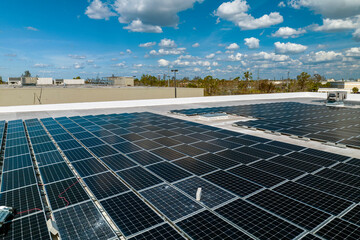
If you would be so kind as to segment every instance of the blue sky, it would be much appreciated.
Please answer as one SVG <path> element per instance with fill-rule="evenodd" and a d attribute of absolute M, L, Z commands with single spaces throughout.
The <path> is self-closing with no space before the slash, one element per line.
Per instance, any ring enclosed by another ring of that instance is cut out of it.
<path fill-rule="evenodd" d="M 216 77 L 228 79 L 241 75 L 245 71 L 252 71 L 256 80 L 259 71 L 260 78 L 276 78 L 287 77 L 288 71 L 293 78 L 303 71 L 324 75 L 328 78 L 360 78 L 360 0 L 235 0 L 231 1 L 205 0 L 64 0 L 18 0 L 16 1 L 1 1 L 0 28 L 0 75 L 5 79 L 10 76 L 18 76 L 26 70 L 41 77 L 70 78 L 77 76 L 84 78 L 100 76 L 119 75 L 139 77 L 143 74 L 161 75 L 168 74 L 168 69 L 178 68 L 180 77 L 188 77 L 212 75 Z"/>

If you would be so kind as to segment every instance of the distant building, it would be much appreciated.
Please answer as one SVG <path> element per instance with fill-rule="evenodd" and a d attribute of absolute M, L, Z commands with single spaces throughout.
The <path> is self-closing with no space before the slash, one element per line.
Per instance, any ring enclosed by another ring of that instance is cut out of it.
<path fill-rule="evenodd" d="M 85 85 L 85 80 L 83 79 L 63 79 L 63 83 L 66 85 Z"/>
<path fill-rule="evenodd" d="M 39 86 L 48 85 L 53 85 L 54 83 L 54 82 L 53 78 L 39 78 L 37 80 L 37 84 L 35 85 Z"/>
<path fill-rule="evenodd" d="M 37 82 L 37 78 L 35 77 L 9 77 L 8 80 L 8 85 L 24 86 L 31 85 L 35 86 Z"/>
<path fill-rule="evenodd" d="M 8 80 L 8 85 L 19 86 L 23 85 L 22 84 L 22 78 L 20 77 L 16 78 L 18 77 L 9 77 Z"/>
<path fill-rule="evenodd" d="M 122 87 L 130 86 L 134 86 L 134 77 L 126 77 L 114 76 L 110 76 L 112 77 L 107 77 L 103 78 L 103 81 L 110 85 L 119 86 L 124 86 Z"/>
<path fill-rule="evenodd" d="M 356 87 L 359 89 L 360 89 L 360 82 L 356 81 L 334 81 L 336 82 L 331 82 L 331 87 L 333 88 L 337 88 L 343 90 L 344 90 L 351 93 L 353 88 Z"/>

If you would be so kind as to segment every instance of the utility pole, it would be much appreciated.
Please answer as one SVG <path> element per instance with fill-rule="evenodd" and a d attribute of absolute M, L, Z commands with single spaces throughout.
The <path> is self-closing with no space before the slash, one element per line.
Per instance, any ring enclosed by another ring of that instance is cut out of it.
<path fill-rule="evenodd" d="M 174 79 L 175 93 L 175 98 L 177 98 L 177 94 L 176 83 L 176 73 L 179 71 L 176 69 L 172 69 L 171 72 L 174 72 Z"/>

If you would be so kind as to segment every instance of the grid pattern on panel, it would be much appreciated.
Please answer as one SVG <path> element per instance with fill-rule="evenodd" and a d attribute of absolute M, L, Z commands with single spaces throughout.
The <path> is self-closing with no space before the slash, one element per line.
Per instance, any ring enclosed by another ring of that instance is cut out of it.
<path fill-rule="evenodd" d="M 60 163 L 49 165 L 42 167 L 39 168 L 41 174 L 41 178 L 42 178 L 45 184 L 46 184 L 68 178 L 74 177 L 74 175 L 68 166 L 65 162 L 61 163 Z"/>
<path fill-rule="evenodd" d="M 0 193 L 0 205 L 3 206 L 9 206 L 13 207 L 16 211 L 17 212 L 17 216 L 24 216 L 31 213 L 42 210 L 43 209 L 39 191 L 37 185 L 33 185 L 31 186 L 22 188 L 10 191 Z"/>
<path fill-rule="evenodd" d="M 274 153 L 281 154 L 285 154 L 290 152 L 293 150 L 283 149 L 285 148 L 280 148 L 273 146 L 265 144 L 257 144 L 253 146 L 252 147 L 262 150 Z"/>
<path fill-rule="evenodd" d="M 339 214 L 352 205 L 352 202 L 337 197 L 317 190 L 297 183 L 291 182 L 287 182 L 279 186 L 273 190 L 290 197 L 299 201 L 310 205 L 327 212 L 335 215 Z"/>
<path fill-rule="evenodd" d="M 52 184 L 45 185 L 46 193 L 47 191 L 47 196 L 49 199 L 52 210 L 54 210 L 65 207 L 69 206 L 76 203 L 84 201 L 89 199 L 88 195 L 87 194 L 84 190 L 81 185 L 76 178 L 72 178 L 72 179 L 65 180 L 60 182 L 50 183 Z"/>
<path fill-rule="evenodd" d="M 291 158 L 284 156 L 278 156 L 276 157 L 269 160 L 269 161 L 285 166 L 289 167 L 302 171 L 308 172 L 312 172 L 317 170 L 321 168 L 322 166 L 317 165 L 306 162 L 292 158 Z"/>
<path fill-rule="evenodd" d="M 46 152 L 57 150 L 55 146 L 52 142 L 45 142 L 47 143 L 36 144 L 32 146 L 35 153 L 36 154 Z"/>
<path fill-rule="evenodd" d="M 192 174 L 168 162 L 163 162 L 157 164 L 151 165 L 147 167 L 151 171 L 167 181 L 172 182 L 177 181 L 184 178 L 191 176 Z"/>
<path fill-rule="evenodd" d="M 18 169 L 26 167 L 32 166 L 32 160 L 30 154 L 24 154 L 26 155 L 21 155 L 4 159 L 3 166 L 3 171 L 9 171 Z"/>
<path fill-rule="evenodd" d="M 116 173 L 123 179 L 130 185 L 137 190 L 139 190 L 162 183 L 163 181 L 149 172 L 144 169 L 140 167 L 136 167 L 118 172 Z"/>
<path fill-rule="evenodd" d="M 307 162 L 318 165 L 327 167 L 336 163 L 336 161 L 315 156 L 311 155 L 301 152 L 293 152 L 286 156 L 293 158 Z"/>
<path fill-rule="evenodd" d="M 90 189 L 97 198 L 97 199 L 101 199 L 125 192 L 125 191 L 129 190 L 122 182 L 111 173 L 109 172 L 105 172 L 107 173 L 103 173 L 89 177 L 85 178 L 84 179 L 85 182 Z"/>
<path fill-rule="evenodd" d="M 229 191 L 234 193 L 242 197 L 254 192 L 262 188 L 262 187 L 246 180 L 240 178 L 224 171 L 219 171 L 215 172 L 208 175 L 205 175 L 203 178 L 219 186 L 224 188 Z"/>
<path fill-rule="evenodd" d="M 241 148 L 236 149 L 236 151 L 256 157 L 263 158 L 261 159 L 266 159 L 274 156 L 278 154 L 269 152 L 254 148 L 250 147 L 243 147 Z"/>
<path fill-rule="evenodd" d="M 129 192 L 118 196 L 101 201 L 101 203 L 104 208 L 125 236 L 128 236 L 163 222 L 163 220 L 147 205 L 133 193 Z"/>
<path fill-rule="evenodd" d="M 263 210 L 244 201 L 244 200 L 239 199 L 216 210 L 216 212 L 253 235 L 261 239 L 293 239 L 301 234 L 303 230 L 290 223 L 287 222 Z"/>
<path fill-rule="evenodd" d="M 215 215 L 209 211 L 204 211 L 181 221 L 177 223 L 178 228 L 179 227 L 193 239 L 201 239 L 205 240 L 210 239 L 234 239 L 238 240 L 252 239 L 252 238 L 248 236 L 222 219 Z"/>
<path fill-rule="evenodd" d="M 1 191 L 5 191 L 33 184 L 37 183 L 33 168 L 31 167 L 27 167 L 29 168 L 25 168 L 18 170 L 11 171 L 9 172 L 5 172 L 2 174 L 2 178 Z"/>
<path fill-rule="evenodd" d="M 143 165 L 144 166 L 155 163 L 163 161 L 164 160 L 155 155 L 149 152 L 145 151 L 140 151 L 126 155 L 129 157 L 139 164 Z"/>
<path fill-rule="evenodd" d="M 280 183 L 284 181 L 286 179 L 277 176 L 257 169 L 249 166 L 243 165 L 236 167 L 229 170 L 228 171 L 236 175 L 266 187 L 271 187 Z"/>
<path fill-rule="evenodd" d="M 94 158 L 84 160 L 71 163 L 75 169 L 79 174 L 82 178 L 83 177 L 99 173 L 107 171 L 107 168 L 103 165 L 96 159 Z"/>
<path fill-rule="evenodd" d="M 202 149 L 209 152 L 217 152 L 225 149 L 225 148 L 212 144 L 205 142 L 196 142 L 198 143 L 193 143 L 192 146 Z"/>
<path fill-rule="evenodd" d="M 2 239 L 7 240 L 51 240 L 48 230 L 45 217 L 43 213 L 36 214 L 19 219 L 16 219 L 9 223 L 4 225 L 3 228 L 6 229 L 6 236 L 3 236 Z"/>
<path fill-rule="evenodd" d="M 135 236 L 136 237 L 129 238 L 132 240 L 143 240 L 158 239 L 175 240 L 186 239 L 181 235 L 173 228 L 168 224 L 166 223 L 150 230 Z"/>
<path fill-rule="evenodd" d="M 23 144 L 25 145 L 12 146 L 8 147 L 5 148 L 5 155 L 4 153 L 5 158 L 6 158 L 19 155 L 28 154 L 30 152 L 27 144 Z"/>
<path fill-rule="evenodd" d="M 60 153 L 57 151 L 50 151 L 52 152 L 48 152 L 40 154 L 36 154 L 35 157 L 37 162 L 39 166 L 42 166 L 57 163 L 63 162 L 64 160 Z"/>
<path fill-rule="evenodd" d="M 110 156 L 101 158 L 102 161 L 110 168 L 114 171 L 116 171 L 126 169 L 131 167 L 136 166 L 136 164 L 128 158 L 125 156 L 121 154 L 116 154 L 118 155 L 114 155 Z"/>
<path fill-rule="evenodd" d="M 209 183 L 202 179 L 198 177 L 193 177 L 177 183 L 176 182 L 175 186 L 194 198 L 196 199 L 196 195 L 198 188 L 202 188 L 200 201 L 207 206 L 211 208 L 230 200 L 231 199 L 235 197 L 235 196 L 210 183 Z"/>
<path fill-rule="evenodd" d="M 238 165 L 239 163 L 223 157 L 210 153 L 207 154 L 199 156 L 197 156 L 196 159 L 200 160 L 215 167 L 222 169 L 226 169 Z"/>
<path fill-rule="evenodd" d="M 300 176 L 304 174 L 304 172 L 291 168 L 268 161 L 263 160 L 254 163 L 249 166 L 254 167 L 263 171 L 268 172 L 273 174 L 290 180 Z"/>
<path fill-rule="evenodd" d="M 356 176 L 351 174 L 346 173 L 331 169 L 326 168 L 315 174 L 315 175 L 319 176 L 335 181 L 345 184 L 355 187 L 360 188 L 360 176 Z"/>
<path fill-rule="evenodd" d="M 153 150 L 151 152 L 165 159 L 166 160 L 170 161 L 181 158 L 187 156 L 177 151 L 173 150 L 169 148 L 163 147 L 165 148 L 161 148 Z"/>
<path fill-rule="evenodd" d="M 350 222 L 359 226 L 360 226 L 360 205 L 358 205 L 355 207 L 350 211 L 341 218 Z"/>
<path fill-rule="evenodd" d="M 248 198 L 248 200 L 280 216 L 305 228 L 310 231 L 316 227 L 330 217 L 330 215 L 315 208 L 313 208 L 302 203 L 279 194 L 267 189 Z"/>
<path fill-rule="evenodd" d="M 178 160 L 174 161 L 173 163 L 187 170 L 192 173 L 197 175 L 201 175 L 217 170 L 217 168 L 213 166 L 207 164 L 201 161 L 197 160 L 193 158 L 187 157 L 189 158 L 185 158 Z"/>
<path fill-rule="evenodd" d="M 57 143 L 62 150 L 68 150 L 76 148 L 81 148 L 81 146 L 77 141 L 72 139 L 73 140 L 63 141 Z"/>
<path fill-rule="evenodd" d="M 116 236 L 108 224 L 102 216 L 102 215 L 96 208 L 94 204 L 90 201 L 84 203 L 77 205 L 61 210 L 54 212 L 54 216 L 60 233 L 61 239 L 66 240 L 100 239 L 98 240 L 102 240 L 111 238 Z"/>
<path fill-rule="evenodd" d="M 201 206 L 178 191 L 170 186 L 165 184 L 141 192 L 142 195 L 153 205 L 158 209 L 166 216 L 173 221 L 180 218 L 197 211 L 202 208 Z"/>
<path fill-rule="evenodd" d="M 182 153 L 186 154 L 190 156 L 194 156 L 199 155 L 207 152 L 205 151 L 200 149 L 192 146 L 191 145 L 183 144 L 182 145 L 176 146 L 175 145 L 174 149 Z"/>
<path fill-rule="evenodd" d="M 339 171 L 344 172 L 358 176 L 360 176 L 360 165 L 358 166 L 353 165 L 352 166 L 351 161 L 350 161 L 346 163 L 341 163 L 334 166 L 330 169 L 334 169 Z M 355 160 L 357 159 L 352 159 Z"/>
<path fill-rule="evenodd" d="M 237 151 L 231 150 L 224 150 L 226 151 L 222 151 L 215 154 L 221 156 L 237 162 L 240 163 L 247 164 L 255 161 L 259 159 L 258 157 L 251 156 L 247 154 L 241 153 Z"/>
<path fill-rule="evenodd" d="M 98 157 L 103 157 L 116 154 L 119 152 L 115 150 L 114 149 L 107 145 L 101 145 L 99 146 L 88 148 Z"/>
<path fill-rule="evenodd" d="M 112 146 L 121 152 L 127 154 L 125 153 L 129 153 L 141 150 L 141 148 L 134 144 L 130 142 L 122 142 L 124 143 L 120 143 Z"/>
<path fill-rule="evenodd" d="M 89 158 L 93 157 L 92 156 L 86 149 L 82 148 L 76 148 L 78 149 L 66 150 L 68 151 L 63 151 L 66 156 L 70 162 L 72 162 Z"/>
<path fill-rule="evenodd" d="M 357 226 L 353 224 L 347 222 L 338 218 L 336 218 L 321 228 L 315 234 L 326 239 L 342 239 L 355 240 L 360 239 L 360 228 Z"/>

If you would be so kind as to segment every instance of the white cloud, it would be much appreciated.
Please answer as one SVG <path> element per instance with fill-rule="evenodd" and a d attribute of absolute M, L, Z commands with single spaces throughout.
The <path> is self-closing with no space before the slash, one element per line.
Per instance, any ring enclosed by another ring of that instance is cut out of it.
<path fill-rule="evenodd" d="M 308 47 L 300 44 L 290 43 L 291 42 L 285 43 L 275 42 L 277 43 L 274 43 L 275 48 L 275 52 L 277 53 L 284 54 L 295 54 L 304 52 Z"/>
<path fill-rule="evenodd" d="M 360 58 L 360 47 L 355 47 L 351 48 L 345 51 L 345 56 L 348 57 L 356 58 Z"/>
<path fill-rule="evenodd" d="M 40 31 L 38 29 L 34 27 L 28 26 L 29 27 L 25 27 L 25 29 L 32 31 Z"/>
<path fill-rule="evenodd" d="M 306 63 L 325 63 L 329 62 L 338 61 L 342 60 L 343 56 L 341 53 L 337 53 L 333 51 L 327 51 L 329 52 L 323 51 L 318 51 L 320 52 L 312 53 L 302 57 L 301 60 L 302 60 Z"/>
<path fill-rule="evenodd" d="M 85 67 L 83 63 L 75 63 L 74 66 L 75 69 L 83 69 Z"/>
<path fill-rule="evenodd" d="M 48 64 L 38 63 L 33 65 L 35 66 L 33 67 L 38 68 L 45 68 L 50 66 Z"/>
<path fill-rule="evenodd" d="M 145 24 L 141 21 L 141 20 L 137 19 L 132 21 L 131 22 L 128 26 L 125 26 L 124 29 L 126 29 L 130 31 L 131 32 L 138 32 L 155 33 L 161 33 L 163 32 L 161 27 L 160 26 Z"/>
<path fill-rule="evenodd" d="M 244 39 L 245 43 L 246 46 L 250 49 L 255 49 L 259 48 L 259 44 L 260 40 L 256 38 L 252 37 L 250 38 L 246 38 Z"/>
<path fill-rule="evenodd" d="M 353 34 L 352 34 L 355 41 L 360 41 L 360 26 L 358 29 L 357 28 Z"/>
<path fill-rule="evenodd" d="M 333 18 L 342 18 L 354 16 L 360 14 L 360 0 L 288 0 L 288 4 L 294 8 L 298 9 L 301 7 L 306 7 L 326 17 Z"/>
<path fill-rule="evenodd" d="M 186 50 L 186 48 L 176 48 L 172 49 L 159 49 L 158 51 L 154 50 L 150 51 L 149 55 L 179 55 L 183 54 Z"/>
<path fill-rule="evenodd" d="M 196 43 L 191 46 L 195 48 L 196 48 L 200 46 L 200 44 L 198 43 Z"/>
<path fill-rule="evenodd" d="M 234 43 L 230 44 L 230 45 L 226 47 L 226 49 L 231 50 L 235 50 L 240 48 L 238 44 Z"/>
<path fill-rule="evenodd" d="M 202 70 L 199 68 L 194 68 L 193 71 L 196 72 L 200 72 Z"/>
<path fill-rule="evenodd" d="M 293 38 L 299 37 L 299 35 L 306 33 L 306 30 L 304 29 L 299 28 L 298 30 L 288 27 L 280 27 L 276 32 L 271 35 L 274 37 L 280 37 L 286 39 L 290 37 Z"/>
<path fill-rule="evenodd" d="M 193 7 L 196 2 L 200 3 L 204 1 L 202 0 L 133 0 L 116 0 L 113 6 L 116 12 L 120 15 L 119 20 L 120 23 L 131 24 L 124 28 L 129 29 L 134 29 L 134 26 L 130 27 L 135 23 L 139 26 L 140 25 L 143 27 L 137 27 L 136 31 L 140 32 L 144 31 L 149 32 L 149 31 L 157 33 L 162 32 L 162 27 L 175 27 L 178 25 L 179 21 L 178 13 L 185 10 Z"/>
<path fill-rule="evenodd" d="M 69 54 L 68 56 L 71 58 L 76 59 L 86 59 L 86 56 L 82 55 L 73 55 Z"/>
<path fill-rule="evenodd" d="M 141 47 L 146 48 L 151 47 L 156 45 L 156 42 L 149 42 L 141 44 L 138 46 Z"/>
<path fill-rule="evenodd" d="M 358 26 L 360 25 L 360 21 L 358 22 L 357 23 L 357 19 L 352 18 L 340 19 L 333 19 L 325 18 L 327 19 L 323 19 L 323 25 L 319 26 L 315 26 L 313 30 L 315 31 L 332 32 L 336 32 L 349 30 L 354 29 Z"/>
<path fill-rule="evenodd" d="M 215 57 L 215 54 L 213 53 L 206 56 L 207 59 L 211 59 Z"/>
<path fill-rule="evenodd" d="M 267 60 L 277 62 L 282 62 L 290 60 L 290 57 L 286 55 L 281 55 L 273 53 L 261 52 L 260 53 L 256 53 L 252 55 L 252 59 L 255 60 Z"/>
<path fill-rule="evenodd" d="M 126 53 L 131 54 L 132 54 L 132 52 L 129 48 L 128 50 L 127 48 Z"/>
<path fill-rule="evenodd" d="M 235 54 L 237 55 L 232 55 L 228 56 L 228 59 L 231 61 L 241 61 L 242 59 L 245 55 L 244 55 L 240 53 Z"/>
<path fill-rule="evenodd" d="M 143 67 L 143 64 L 134 64 L 133 66 L 137 68 L 139 68 Z"/>
<path fill-rule="evenodd" d="M 158 59 L 158 63 L 160 67 L 164 67 L 169 66 L 170 62 L 169 61 L 164 59 L 160 59 L 159 61 Z"/>
<path fill-rule="evenodd" d="M 234 0 L 234 1 L 222 3 L 214 13 L 214 15 L 222 19 L 233 22 L 234 24 L 238 26 L 243 30 L 248 30 L 253 29 L 264 28 L 284 22 L 283 21 L 283 17 L 277 12 L 271 12 L 270 14 L 266 14 L 259 18 L 255 18 L 251 15 L 247 13 L 250 8 L 246 0 Z"/>
<path fill-rule="evenodd" d="M 282 0 L 280 3 L 279 1 L 278 7 L 285 7 L 286 6 L 284 2 Z"/>
<path fill-rule="evenodd" d="M 91 2 L 91 3 L 87 8 L 85 12 L 85 13 L 89 18 L 94 19 L 102 19 L 109 20 L 110 17 L 118 15 L 116 13 L 112 12 L 111 11 L 106 3 L 104 3 L 99 0 L 95 0 Z"/>
<path fill-rule="evenodd" d="M 123 62 L 122 63 L 118 63 L 111 66 L 115 67 L 125 67 L 125 63 Z"/>
<path fill-rule="evenodd" d="M 174 40 L 164 38 L 164 39 L 161 40 L 159 44 L 160 47 L 165 48 L 175 48 L 177 46 Z"/>

